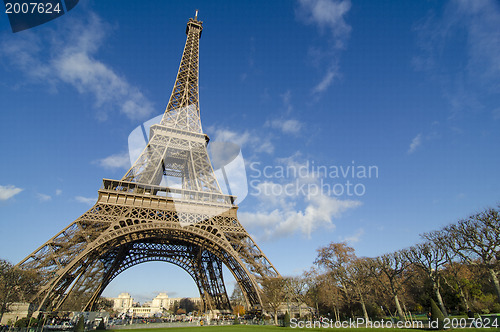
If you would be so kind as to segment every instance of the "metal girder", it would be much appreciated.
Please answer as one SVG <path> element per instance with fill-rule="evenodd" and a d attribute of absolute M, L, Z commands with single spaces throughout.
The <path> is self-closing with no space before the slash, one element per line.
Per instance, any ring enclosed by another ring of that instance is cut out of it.
<path fill-rule="evenodd" d="M 236 213 L 235 197 L 223 194 L 217 181 L 207 151 L 208 137 L 202 132 L 198 98 L 198 56 L 202 22 L 196 18 L 189 20 L 186 31 L 187 38 L 176 81 L 165 113 L 160 123 L 151 127 L 150 140 L 141 155 L 121 180 L 104 180 L 97 202 L 92 208 L 37 249 L 18 264 L 21 268 L 36 270 L 42 277 L 39 293 L 32 299 L 39 309 L 50 310 L 66 309 L 79 310 L 90 310 L 109 283 L 117 276 L 132 266 L 151 261 L 162 261 L 174 264 L 185 270 L 194 280 L 207 309 L 228 310 L 230 306 L 221 267 L 226 266 L 239 284 L 250 308 L 262 306 L 260 282 L 265 278 L 280 276 L 277 271 L 239 222 Z M 182 189 L 159 185 L 164 176 L 181 178 Z"/>

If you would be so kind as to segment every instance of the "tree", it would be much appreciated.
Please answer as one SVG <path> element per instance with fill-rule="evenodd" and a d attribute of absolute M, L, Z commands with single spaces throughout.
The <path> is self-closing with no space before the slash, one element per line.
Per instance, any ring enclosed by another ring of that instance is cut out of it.
<path fill-rule="evenodd" d="M 318 282 L 317 286 L 318 296 L 319 303 L 322 310 L 318 310 L 317 314 L 320 314 L 320 311 L 326 311 L 327 314 L 333 311 L 336 320 L 339 321 L 341 317 L 340 316 L 340 310 L 344 305 L 348 305 L 349 303 L 346 299 L 345 295 L 342 291 L 338 281 L 337 281 L 332 273 L 328 272 L 318 276 Z"/>
<path fill-rule="evenodd" d="M 403 251 L 403 253 L 410 262 L 418 267 L 426 273 L 432 284 L 434 294 L 437 300 L 442 313 L 447 317 L 447 312 L 440 291 L 440 270 L 447 261 L 446 258 L 446 254 L 443 248 L 436 245 L 432 242 L 428 241 L 411 247 Z"/>
<path fill-rule="evenodd" d="M 4 313 L 8 311 L 11 304 L 15 302 L 29 301 L 30 298 L 37 292 L 40 278 L 36 272 L 32 270 L 24 270 L 14 266 L 7 261 L 0 259 L 0 321 L 2 318 Z"/>
<path fill-rule="evenodd" d="M 179 303 L 179 308 L 180 308 L 184 309 L 186 313 L 192 312 L 196 307 L 194 302 L 188 298 L 182 298 Z"/>
<path fill-rule="evenodd" d="M 465 282 L 461 276 L 465 266 L 456 261 L 459 243 L 457 241 L 458 238 L 456 233 L 445 230 L 441 230 L 422 234 L 421 236 L 435 245 L 441 248 L 445 256 L 447 263 L 445 267 L 447 273 L 443 275 L 443 281 L 452 289 L 456 291 L 462 302 L 466 311 L 469 311 L 469 305 L 465 293 Z M 446 274 L 452 277 L 452 278 L 447 277 Z"/>
<path fill-rule="evenodd" d="M 320 288 L 319 286 L 321 282 L 319 276 L 318 272 L 313 268 L 308 271 L 304 272 L 304 277 L 306 284 L 307 289 L 306 293 L 304 297 L 304 301 L 309 305 L 315 309 L 317 316 L 319 313 L 319 304 Z"/>
<path fill-rule="evenodd" d="M 283 327 L 290 327 L 290 315 L 288 311 L 287 310 L 284 316 L 283 323 Z"/>
<path fill-rule="evenodd" d="M 174 301 L 171 305 L 169 309 L 171 311 L 174 313 L 176 313 L 179 308 L 179 303 L 178 301 Z"/>
<path fill-rule="evenodd" d="M 301 306 L 304 302 L 307 291 L 307 280 L 305 275 L 303 276 L 299 276 L 289 277 L 285 278 L 285 287 L 286 297 L 288 302 L 297 303 L 299 310 L 299 317 L 302 316 L 301 310 Z"/>
<path fill-rule="evenodd" d="M 241 316 L 245 315 L 245 307 L 241 305 L 235 305 L 233 306 L 233 310 L 232 312 L 234 315 Z"/>
<path fill-rule="evenodd" d="M 235 308 L 236 306 L 240 306 L 244 308 L 245 308 L 246 302 L 246 300 L 243 294 L 239 285 L 240 284 L 236 284 L 233 290 L 233 292 L 230 298 L 230 302 L 232 307 Z"/>
<path fill-rule="evenodd" d="M 111 300 L 101 296 L 97 301 L 95 306 L 95 310 L 100 311 L 113 312 L 113 308 L 114 304 L 113 300 Z"/>
<path fill-rule="evenodd" d="M 100 321 L 97 327 L 96 326 L 96 330 L 106 330 L 106 326 L 105 325 L 104 320 L 100 320 Z"/>
<path fill-rule="evenodd" d="M 280 307 L 285 300 L 285 290 L 284 292 L 285 280 L 279 276 L 274 278 L 267 278 L 263 280 L 262 285 L 262 299 L 266 310 L 273 312 L 274 316 L 275 325 L 279 324 L 278 323 L 277 318 L 277 314 Z"/>
<path fill-rule="evenodd" d="M 74 329 L 74 332 L 84 332 L 85 330 L 85 321 L 83 315 L 81 315 L 78 320 L 76 325 Z"/>
<path fill-rule="evenodd" d="M 368 272 L 366 268 L 366 264 L 363 264 L 363 260 L 357 258 L 354 252 L 354 248 L 350 247 L 345 243 L 332 243 L 329 245 L 318 249 L 318 255 L 314 263 L 326 269 L 339 283 L 342 291 L 348 302 L 352 302 L 356 301 L 360 303 L 365 320 L 368 321 L 369 319 L 366 307 L 365 298 L 367 289 L 366 285 Z"/>
<path fill-rule="evenodd" d="M 25 317 L 20 319 L 15 322 L 14 326 L 18 328 L 25 328 L 29 325 L 28 324 L 31 326 L 36 326 L 34 325 L 38 324 L 38 320 L 35 318 L 31 318 Z"/>
<path fill-rule="evenodd" d="M 409 280 L 410 274 L 405 273 L 410 265 L 410 263 L 406 257 L 399 251 L 393 253 L 385 254 L 369 261 L 369 268 L 372 275 L 379 283 L 387 293 L 391 295 L 394 301 L 400 320 L 406 320 L 400 304 L 399 297 L 403 289 L 405 283 Z"/>
<path fill-rule="evenodd" d="M 233 290 L 233 292 L 230 298 L 230 302 L 233 309 L 233 314 L 239 316 L 237 317 L 242 316 L 245 314 L 246 310 L 245 311 L 246 300 L 242 292 L 239 284 L 236 284 Z"/>
<path fill-rule="evenodd" d="M 488 271 L 491 282 L 493 284 L 499 303 L 500 301 L 500 286 L 499 282 L 500 264 L 500 206 L 496 209 L 491 208 L 477 214 L 471 216 L 465 220 L 461 220 L 456 224 L 449 225 L 444 229 L 454 241 L 451 247 L 463 260 L 469 264 L 480 264 Z"/>

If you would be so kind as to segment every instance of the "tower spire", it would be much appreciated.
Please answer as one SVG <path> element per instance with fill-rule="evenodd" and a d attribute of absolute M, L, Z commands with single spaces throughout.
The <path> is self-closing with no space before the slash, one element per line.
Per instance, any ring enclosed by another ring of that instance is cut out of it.
<path fill-rule="evenodd" d="M 199 41 L 202 31 L 202 21 L 197 21 L 197 15 L 197 11 L 194 19 L 190 18 L 187 24 L 186 29 L 187 37 L 177 76 L 165 113 L 160 124 L 167 126 L 202 133 L 199 106 L 198 70 L 199 64 Z"/>
<path fill-rule="evenodd" d="M 199 107 L 198 69 L 199 63 L 199 42 L 202 30 L 202 21 L 198 21 L 196 12 L 195 19 L 190 18 L 187 24 L 186 31 L 187 37 L 176 80 L 166 109 L 160 124 L 151 126 L 150 140 L 138 159 L 121 180 L 149 184 L 159 185 L 166 176 L 181 178 L 182 189 L 218 193 L 222 193 L 213 171 L 206 148 L 208 138 L 202 131 Z M 173 184 L 167 181 L 166 186 Z M 174 131 L 175 137 L 171 136 Z M 176 180 L 171 178 L 172 183 Z"/>

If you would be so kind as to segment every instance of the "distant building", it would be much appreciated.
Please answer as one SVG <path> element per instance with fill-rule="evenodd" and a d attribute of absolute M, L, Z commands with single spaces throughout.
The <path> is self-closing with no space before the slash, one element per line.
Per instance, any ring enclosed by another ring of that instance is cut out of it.
<path fill-rule="evenodd" d="M 26 317 L 31 308 L 29 303 L 22 303 L 18 302 L 20 303 L 13 303 L 8 307 L 8 311 L 4 313 L 0 322 L 1 325 L 12 324 L 16 322 L 19 319 Z"/>
<path fill-rule="evenodd" d="M 162 314 L 166 311 L 173 305 L 175 301 L 179 302 L 184 298 L 171 298 L 164 292 L 159 294 L 151 301 L 146 301 L 143 305 L 139 305 L 130 295 L 129 293 L 122 293 L 116 298 L 111 298 L 114 302 L 113 309 L 119 314 L 125 314 L 132 315 L 136 317 L 152 317 L 158 314 Z M 199 298 L 187 298 L 190 300 L 196 305 L 202 304 L 202 300 Z"/>
<path fill-rule="evenodd" d="M 113 308 L 114 310 L 119 312 L 123 309 L 127 309 L 132 307 L 133 305 L 133 299 L 130 295 L 129 293 L 122 293 L 116 298 L 112 299 L 114 302 Z"/>
<path fill-rule="evenodd" d="M 171 306 L 175 300 L 176 299 L 170 299 L 166 293 L 160 293 L 152 300 L 151 307 L 160 308 L 164 308 L 168 310 Z"/>

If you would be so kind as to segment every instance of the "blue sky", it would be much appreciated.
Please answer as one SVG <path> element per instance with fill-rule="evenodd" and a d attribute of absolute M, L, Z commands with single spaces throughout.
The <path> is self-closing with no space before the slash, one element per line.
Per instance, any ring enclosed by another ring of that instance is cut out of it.
<path fill-rule="evenodd" d="M 0 257 L 16 263 L 92 206 L 103 178 L 120 179 L 128 168 L 127 139 L 131 131 L 145 121 L 164 112 L 175 78 L 185 40 L 185 24 L 196 8 L 205 27 L 200 43 L 200 106 L 204 131 L 215 141 L 230 141 L 240 145 L 247 168 L 249 194 L 239 206 L 239 219 L 282 275 L 295 275 L 312 266 L 317 248 L 333 241 L 348 241 L 360 256 L 374 256 L 406 247 L 418 242 L 420 233 L 438 228 L 499 202 L 500 74 L 500 5 L 493 1 L 348 1 L 318 0 L 282 1 L 108 1 L 83 1 L 69 13 L 49 23 L 15 34 L 11 33 L 6 14 L 0 15 L 0 146 L 2 154 L 0 166 Z M 134 267 L 118 277 L 104 293 L 110 297 L 126 290 L 142 302 L 160 291 L 166 291 L 172 296 L 196 296 L 196 287 L 185 272 L 169 264 L 149 263 Z M 316 172 L 312 165 L 333 169 L 375 166 L 378 175 L 337 177 Z M 308 166 L 299 176 L 280 176 L 277 171 Z M 347 181 L 358 186 L 358 194 L 347 195 Z M 266 166 L 271 176 L 258 175 Z M 232 291 L 232 278 L 228 275 L 228 288 Z M 330 189 L 344 189 L 344 195 Z"/>

